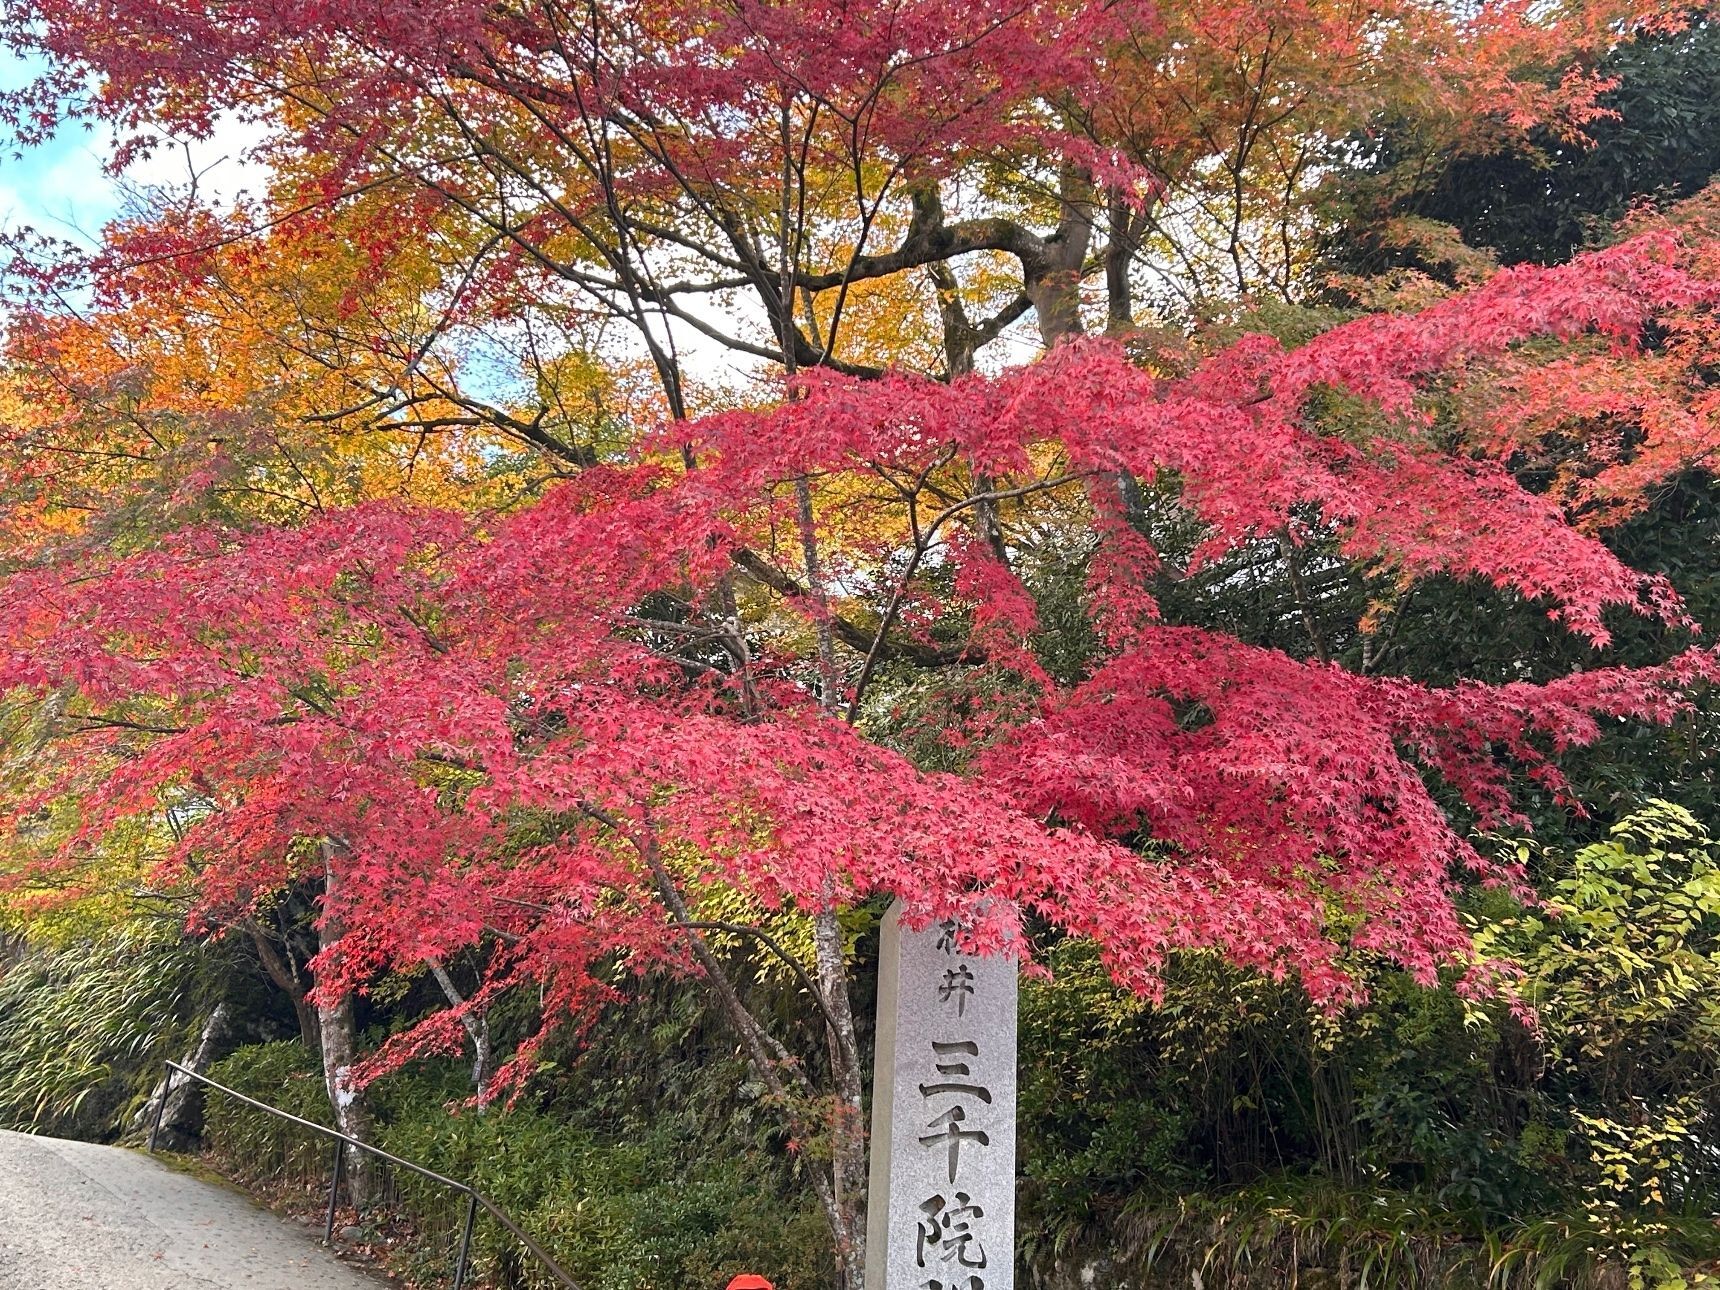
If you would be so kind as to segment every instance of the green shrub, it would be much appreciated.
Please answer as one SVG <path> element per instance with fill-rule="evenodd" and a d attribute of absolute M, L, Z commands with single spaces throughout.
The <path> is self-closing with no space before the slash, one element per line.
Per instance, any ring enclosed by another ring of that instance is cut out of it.
<path fill-rule="evenodd" d="M 719 1144 L 697 1144 L 668 1125 L 618 1125 L 614 1133 L 599 1134 L 532 1108 L 450 1114 L 435 1100 L 408 1107 L 397 1087 L 389 1099 L 395 1110 L 381 1137 L 387 1150 L 473 1184 L 525 1228 L 587 1290 L 683 1290 L 721 1286 L 740 1270 L 764 1271 L 781 1290 L 815 1290 L 830 1283 L 828 1233 L 810 1195 L 783 1184 L 781 1162 L 755 1152 L 726 1157 Z M 481 1221 L 475 1243 L 477 1268 L 499 1285 L 535 1289 L 553 1285 L 498 1224 Z M 436 1239 L 424 1243 L 442 1268 L 456 1243 L 457 1220 L 441 1189 L 406 1174 L 396 1180 L 403 1204 Z"/>
<path fill-rule="evenodd" d="M 781 1290 L 818 1290 L 830 1281 L 829 1237 L 811 1196 L 785 1184 L 783 1161 L 754 1149 L 726 1157 L 719 1144 L 695 1142 L 683 1127 L 628 1120 L 603 1133 L 529 1106 L 480 1112 L 456 1106 L 465 1093 L 459 1068 L 423 1069 L 383 1080 L 371 1089 L 382 1149 L 475 1187 L 530 1233 L 587 1290 L 679 1290 L 722 1285 L 740 1270 L 764 1270 Z M 314 1134 L 213 1091 L 206 1107 L 206 1144 L 225 1172 L 247 1184 L 319 1190 L 329 1179 L 330 1147 Z M 318 1124 L 331 1122 L 317 1058 L 295 1041 L 244 1047 L 211 1068 L 212 1079 Z M 430 1285 L 450 1275 L 465 1205 L 445 1188 L 408 1171 L 391 1173 L 383 1200 L 407 1219 L 414 1238 L 394 1259 L 397 1272 Z M 517 1290 L 538 1290 L 555 1284 L 500 1225 L 485 1216 L 476 1229 L 472 1265 L 486 1284 Z"/>
<path fill-rule="evenodd" d="M 1113 1248 L 1119 1256 L 1111 1269 L 1116 1284 L 1145 1287 L 1203 1285 L 1209 1290 L 1278 1290 L 1282 1287 L 1358 1290 L 1680 1290 L 1715 1284 L 1693 1267 L 1720 1254 L 1720 1236 L 1711 1222 L 1599 1224 L 1582 1211 L 1494 1225 L 1483 1223 L 1475 1212 L 1454 1211 L 1433 1194 L 1342 1188 L 1320 1179 L 1281 1177 L 1225 1195 L 1197 1195 L 1182 1202 L 1133 1212 L 1118 1223 Z"/>
<path fill-rule="evenodd" d="M 309 1189 L 325 1185 L 332 1167 L 332 1148 L 328 1139 L 212 1090 L 207 1090 L 205 1104 L 205 1145 L 232 1178 L 251 1185 L 286 1185 Z M 244 1046 L 210 1067 L 210 1078 L 241 1093 L 318 1124 L 332 1126 L 332 1118 L 319 1058 L 295 1040 Z"/>

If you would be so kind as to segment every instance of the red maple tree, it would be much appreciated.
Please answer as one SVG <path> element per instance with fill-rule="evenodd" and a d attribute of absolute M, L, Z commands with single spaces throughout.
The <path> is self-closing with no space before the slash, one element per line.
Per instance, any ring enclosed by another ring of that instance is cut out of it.
<path fill-rule="evenodd" d="M 75 791 L 83 819 L 58 856 L 73 864 L 121 819 L 170 808 L 179 832 L 167 868 L 197 893 L 193 923 L 210 926 L 297 880 L 320 880 L 328 943 L 316 971 L 325 998 L 483 944 L 489 973 L 475 996 L 390 1043 L 369 1071 L 465 1042 L 462 1020 L 523 981 L 542 987 L 550 1026 L 611 996 L 611 964 L 702 972 L 800 1137 L 829 1134 L 833 1165 L 811 1171 L 851 1285 L 863 1260 L 862 1074 L 838 913 L 879 896 L 900 898 L 913 919 L 956 917 L 981 952 L 1019 943 L 1020 919 L 1093 939 L 1120 982 L 1150 992 L 1168 953 L 1208 948 L 1340 1003 L 1355 989 L 1345 956 L 1374 955 L 1420 977 L 1474 965 L 1452 898 L 1462 882 L 1517 880 L 1467 842 L 1428 786 L 1437 778 L 1485 825 L 1511 822 L 1514 774 L 1559 790 L 1558 751 L 1597 738 L 1604 718 L 1667 719 L 1714 664 L 1695 649 L 1648 670 L 1597 667 L 1545 684 L 1432 686 L 1339 668 L 1315 638 L 1305 659 L 1161 619 L 1150 586 L 1252 542 L 1295 553 L 1317 543 L 1402 585 L 1436 575 L 1489 580 L 1604 648 L 1610 611 L 1688 627 L 1673 590 L 1626 567 L 1504 468 L 1514 398 L 1557 384 L 1559 368 L 1519 371 L 1521 343 L 1535 338 L 1636 373 L 1651 324 L 1707 316 L 1717 287 L 1706 242 L 1661 223 L 1558 269 L 1513 269 L 1417 313 L 1365 316 L 1294 347 L 1251 335 L 1199 360 L 1149 370 L 1113 341 L 1075 338 L 1095 209 L 1116 198 L 1121 238 L 1167 178 L 1136 140 L 1083 109 L 1115 102 L 1100 53 L 1173 20 L 1146 7 L 1018 4 L 611 6 L 198 5 L 41 0 L 10 38 L 53 52 L 62 91 L 77 68 L 100 67 L 112 116 L 205 125 L 219 107 L 279 98 L 321 201 L 417 176 L 414 228 L 463 212 L 482 238 L 484 310 L 532 280 L 570 282 L 638 326 L 670 414 L 656 435 L 606 459 L 549 438 L 541 420 L 497 412 L 491 428 L 557 458 L 567 477 L 503 516 L 373 501 L 290 527 L 192 525 L 129 552 L 57 537 L 15 554 L 0 587 L 0 687 L 71 697 L 83 738 L 38 802 Z M 1017 258 L 1022 294 L 996 317 L 1033 313 L 1054 349 L 1033 365 L 976 375 L 973 353 L 998 327 L 946 312 L 949 364 L 940 377 L 880 372 L 837 353 L 842 294 L 856 283 L 988 249 Z M 666 315 L 697 324 L 661 255 L 676 240 L 697 267 L 758 292 L 769 338 L 735 343 L 788 370 L 776 406 L 692 416 Z M 762 929 L 711 911 L 711 893 L 756 917 L 797 910 L 816 928 L 808 984 L 826 1020 L 836 1086 L 833 1113 L 730 983 L 712 937 Z M 993 688 L 944 733 L 970 753 L 964 772 L 928 772 L 864 733 L 880 680 L 893 666 L 987 675 Z M 1085 607 L 1101 645 L 1078 683 L 1059 684 L 1034 656 L 1038 607 L 1014 562 L 1030 530 L 1049 521 L 1090 553 Z M 1060 193 L 1053 226 L 1032 229 L 1020 213 L 945 221 L 938 181 L 978 155 L 1044 166 Z M 1171 486 L 1204 535 L 1188 564 L 1168 572 L 1131 497 Z M 1430 390 L 1482 371 L 1495 391 L 1485 440 L 1456 439 L 1428 412 Z M 811 174 L 858 175 L 835 267 L 813 265 Z M 1583 119 L 1595 87 L 1578 74 L 1554 79 L 1532 116 Z M 899 181 L 908 217 L 897 247 L 873 254 L 865 241 Z M 179 227 L 140 257 L 183 265 L 208 233 Z M 1563 38 L 1518 16 L 1497 47 L 1529 35 L 1537 58 Z M 739 213 L 760 169 L 782 178 L 756 221 Z M 519 1051 L 496 1088 L 529 1071 L 536 1041 Z M 546 166 L 556 155 L 579 159 L 565 191 Z M 694 235 L 658 221 L 691 210 Z M 410 431 L 412 399 L 389 410 Z"/>

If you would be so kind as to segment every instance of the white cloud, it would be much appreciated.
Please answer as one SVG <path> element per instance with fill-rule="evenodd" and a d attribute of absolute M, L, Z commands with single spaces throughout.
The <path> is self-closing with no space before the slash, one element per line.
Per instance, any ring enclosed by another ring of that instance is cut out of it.
<path fill-rule="evenodd" d="M 194 180 L 202 198 L 220 206 L 230 204 L 242 194 L 260 194 L 269 181 L 270 169 L 250 156 L 268 134 L 268 123 L 245 119 L 229 112 L 219 117 L 209 138 L 202 140 L 178 140 L 166 135 L 158 148 L 126 169 L 124 182 L 144 188 L 155 187 L 182 188 Z"/>
<path fill-rule="evenodd" d="M 230 205 L 242 194 L 261 194 L 269 181 L 269 169 L 249 156 L 266 135 L 266 126 L 230 115 L 222 117 L 207 140 L 180 141 L 164 137 L 160 146 L 115 177 L 105 168 L 115 146 L 113 135 L 65 132 L 58 138 L 25 152 L 22 158 L 0 157 L 0 228 L 29 224 L 48 234 L 86 243 L 97 238 L 102 225 L 122 210 L 128 192 L 160 188 L 182 190 L 195 179 L 200 198 L 218 206 Z"/>

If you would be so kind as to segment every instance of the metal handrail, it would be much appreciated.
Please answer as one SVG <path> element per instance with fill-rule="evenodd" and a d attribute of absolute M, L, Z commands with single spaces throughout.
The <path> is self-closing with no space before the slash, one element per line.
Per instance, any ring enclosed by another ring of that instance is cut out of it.
<path fill-rule="evenodd" d="M 180 1074 L 258 1109 L 342 1144 L 362 1151 L 442 1185 L 467 1198 L 466 1212 L 452 1290 L 463 1290 L 477 1214 L 480 1207 L 511 1234 L 568 1290 L 580 1290 L 577 1284 L 532 1237 L 496 1205 L 470 1185 L 453 1179 L 336 1130 L 297 1116 L 242 1093 L 169 1059 L 165 1080 L 148 1141 L 147 1151 L 154 1153 L 174 1076 Z M 344 1175 L 345 1151 L 336 1145 L 325 1227 L 325 1240 L 332 1240 L 338 1192 Z"/>

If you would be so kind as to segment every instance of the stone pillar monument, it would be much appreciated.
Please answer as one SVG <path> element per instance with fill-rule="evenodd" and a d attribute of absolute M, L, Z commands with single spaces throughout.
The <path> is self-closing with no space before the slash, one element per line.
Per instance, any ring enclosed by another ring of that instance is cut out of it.
<path fill-rule="evenodd" d="M 881 957 L 869 1183 L 866 1290 L 1013 1290 L 1017 1023 L 1017 964 L 1014 959 L 967 956 L 956 947 L 954 924 L 935 924 L 918 933 L 902 928 L 897 904 L 885 916 Z"/>

